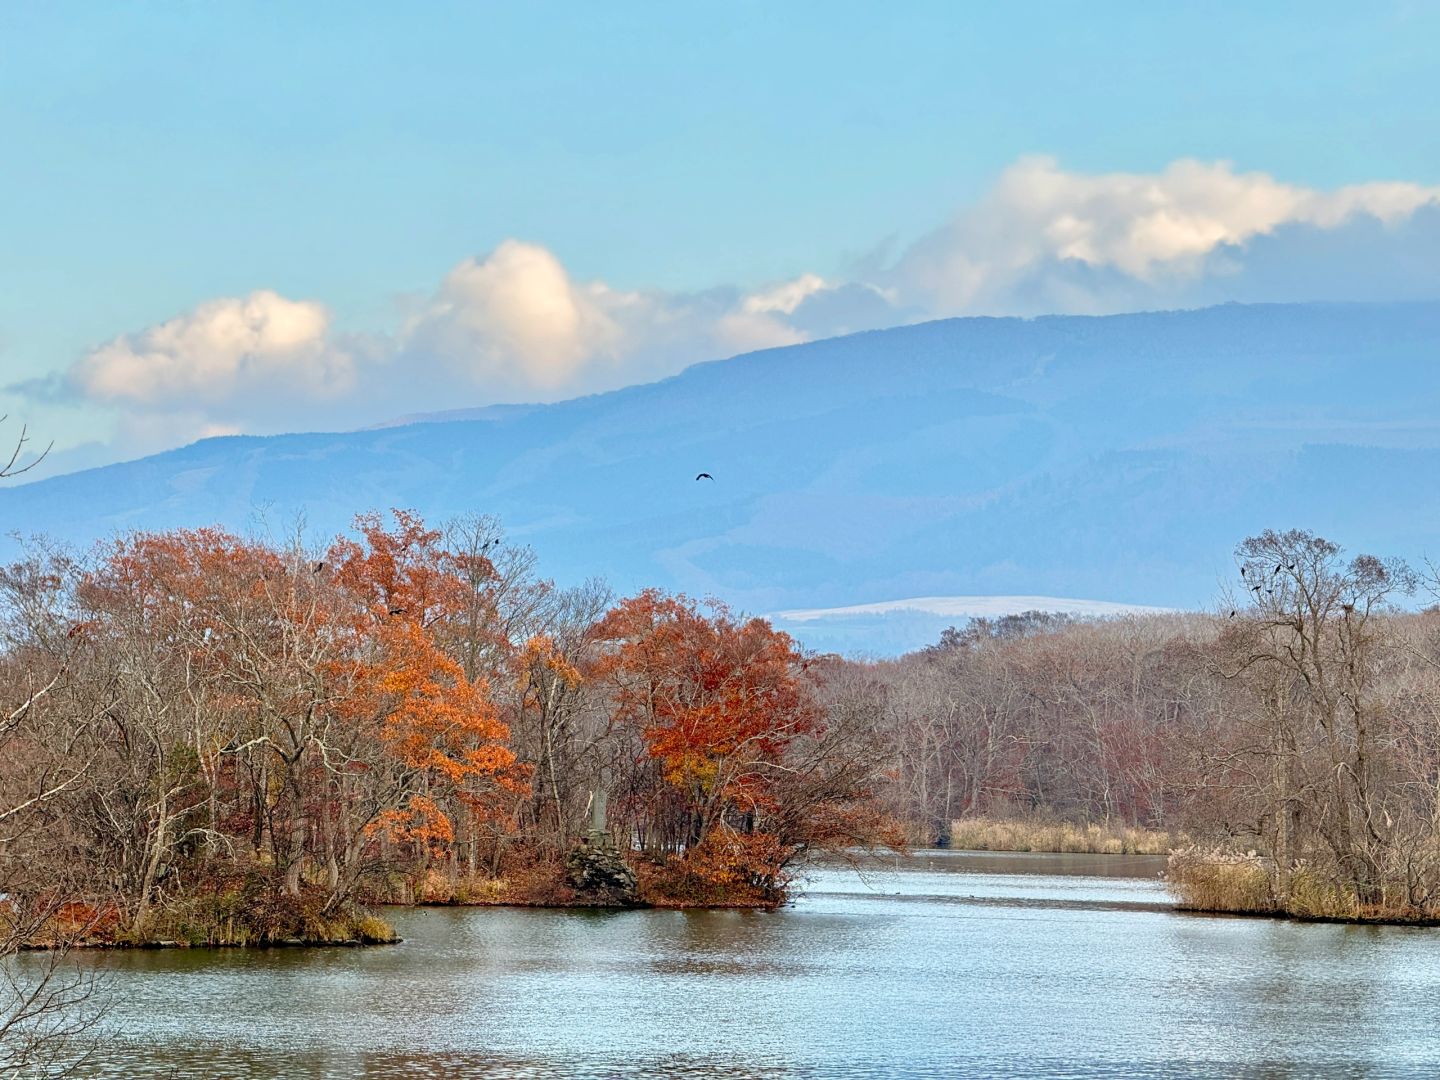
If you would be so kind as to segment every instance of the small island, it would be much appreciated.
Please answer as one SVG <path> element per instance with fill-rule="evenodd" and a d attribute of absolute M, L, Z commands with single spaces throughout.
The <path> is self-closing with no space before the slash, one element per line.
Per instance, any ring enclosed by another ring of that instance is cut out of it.
<path fill-rule="evenodd" d="M 206 529 L 122 535 L 84 554 L 39 549 L 0 577 L 10 636 L 6 650 L 3 797 L 15 836 L 4 843 L 5 917 L 17 947 L 368 944 L 395 940 L 382 911 L 392 904 L 774 907 L 786 901 L 795 869 L 808 855 L 905 840 L 878 791 L 891 758 L 872 710 L 838 705 L 849 670 L 835 658 L 809 657 L 765 622 L 652 590 L 618 602 L 601 585 L 561 590 L 535 575 L 528 551 L 504 544 L 496 522 L 481 517 L 435 530 L 410 513 L 358 518 L 355 533 L 314 551 Z"/>

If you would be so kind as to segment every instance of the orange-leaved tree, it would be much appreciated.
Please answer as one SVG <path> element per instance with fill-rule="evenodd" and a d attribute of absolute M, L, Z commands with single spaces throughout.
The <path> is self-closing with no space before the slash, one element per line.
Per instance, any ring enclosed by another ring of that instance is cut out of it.
<path fill-rule="evenodd" d="M 213 529 L 130 535 L 110 545 L 76 591 L 89 663 L 72 690 L 103 733 L 87 776 L 100 796 L 77 804 L 72 815 L 122 894 L 120 906 L 138 933 L 160 893 L 239 867 L 295 900 L 310 892 L 326 914 L 346 904 L 365 880 L 396 865 L 422 875 L 438 853 L 455 864 L 460 847 L 480 844 L 483 824 L 520 798 L 524 780 L 484 676 L 470 677 L 438 640 L 473 598 L 474 567 L 460 567 L 416 517 L 401 514 L 390 530 L 375 516 L 359 519 L 359 539 L 338 539 L 322 557 L 294 545 L 285 550 Z"/>
<path fill-rule="evenodd" d="M 354 691 L 341 705 L 352 722 L 371 728 L 384 757 L 374 765 L 375 785 L 384 790 L 383 807 L 367 825 L 366 832 L 406 847 L 422 874 L 438 856 L 457 874 L 463 860 L 474 869 L 479 846 L 507 811 L 508 801 L 495 798 L 498 792 L 518 793 L 525 789 L 525 775 L 508 743 L 509 731 L 491 698 L 489 680 L 482 674 L 468 675 L 462 665 L 442 648 L 440 637 L 473 614 L 474 579 L 484 568 L 445 549 L 439 531 L 427 529 L 417 516 L 397 510 L 393 530 L 374 514 L 356 519 L 361 540 L 342 538 L 333 544 L 324 562 L 334 565 L 335 582 L 357 600 L 352 617 Z"/>
<path fill-rule="evenodd" d="M 621 603 L 596 626 L 593 637 L 602 650 L 595 671 L 611 685 L 614 723 L 619 734 L 630 734 L 635 752 L 617 802 L 641 844 L 650 851 L 683 858 L 695 872 L 721 886 L 765 892 L 780 889 L 782 870 L 794 852 L 773 829 L 773 815 L 780 809 L 790 747 L 820 730 L 822 714 L 802 670 L 803 660 L 790 638 L 760 619 L 738 620 L 717 601 L 702 607 L 691 600 L 650 590 Z"/>

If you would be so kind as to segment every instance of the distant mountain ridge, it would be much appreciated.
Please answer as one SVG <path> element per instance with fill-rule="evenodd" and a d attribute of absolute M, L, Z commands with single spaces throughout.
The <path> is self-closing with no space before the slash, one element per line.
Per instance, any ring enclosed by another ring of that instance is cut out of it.
<path fill-rule="evenodd" d="M 355 432 L 214 438 L 148 458 L 0 490 L 0 528 L 83 542 L 119 529 L 220 523 L 243 531 L 262 513 L 277 526 L 299 513 L 318 537 L 342 530 L 357 510 L 403 506 L 437 520 L 465 511 L 499 513 L 514 538 L 533 544 L 546 572 L 565 582 L 602 574 L 624 591 L 648 584 L 721 597 L 749 611 L 831 608 L 909 596 L 1054 595 L 1174 608 L 1209 604 L 1232 573 L 1227 554 L 1238 539 L 1263 527 L 1311 527 L 1353 548 L 1411 556 L 1440 550 L 1440 303 L 1223 306 L 1196 311 L 1093 317 L 955 319 L 864 333 L 696 365 L 667 380 L 550 405 L 485 408 L 478 419 L 430 420 Z"/>
<path fill-rule="evenodd" d="M 1106 617 L 1130 614 L 1158 614 L 1168 612 L 1172 609 L 1091 600 L 1042 596 L 958 596 L 954 597 L 919 597 L 818 609 L 802 609 L 774 612 L 770 617 L 792 623 L 870 616 L 882 616 L 900 612 L 910 612 L 948 619 L 988 618 L 1034 611 L 1088 617 Z"/>
<path fill-rule="evenodd" d="M 1036 611 L 1077 617 L 1102 619 L 1168 613 L 1170 609 L 1110 602 L 1047 596 L 955 596 L 947 597 L 917 597 L 829 608 L 780 611 L 767 614 L 773 624 L 817 651 L 850 654 L 892 655 L 913 651 L 937 642 L 948 627 L 963 627 L 973 619 L 993 619 Z"/>
<path fill-rule="evenodd" d="M 417 423 L 426 423 L 512 419 L 520 415 L 546 407 L 539 404 L 493 404 L 495 405 L 412 414 L 369 425 L 361 430 L 376 430 L 406 426 Z"/>

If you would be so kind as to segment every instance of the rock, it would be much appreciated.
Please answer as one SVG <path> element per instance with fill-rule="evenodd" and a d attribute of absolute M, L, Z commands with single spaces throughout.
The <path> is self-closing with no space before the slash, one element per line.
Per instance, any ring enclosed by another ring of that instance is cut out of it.
<path fill-rule="evenodd" d="M 566 861 L 566 881 L 579 895 L 579 901 L 599 906 L 635 906 L 639 904 L 636 875 L 613 846 L 582 840 L 570 853 Z"/>

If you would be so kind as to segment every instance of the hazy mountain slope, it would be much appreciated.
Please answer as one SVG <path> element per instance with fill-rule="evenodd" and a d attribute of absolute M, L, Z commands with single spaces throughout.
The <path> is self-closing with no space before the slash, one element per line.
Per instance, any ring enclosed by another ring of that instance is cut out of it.
<path fill-rule="evenodd" d="M 1070 598 L 1042 596 L 1000 596 L 905 597 L 891 601 L 823 609 L 794 610 L 767 613 L 772 623 L 817 651 L 847 654 L 898 655 L 936 644 L 947 627 L 964 626 L 971 618 L 994 618 L 1034 611 L 1103 618 L 1164 613 L 1167 609 Z"/>
<path fill-rule="evenodd" d="M 111 530 L 219 522 L 244 529 L 261 507 L 278 526 L 300 511 L 317 534 L 335 532 L 359 509 L 407 505 L 437 519 L 466 510 L 497 512 L 561 580 L 603 573 L 625 589 L 648 583 L 722 595 L 752 610 L 835 606 L 911 596 L 1043 594 L 1173 606 L 1210 602 L 1237 538 L 1264 526 L 1311 526 L 1355 546 L 1405 554 L 1440 550 L 1440 304 L 1243 306 L 1101 318 L 960 319 L 880 331 L 702 364 L 666 381 L 553 405 L 489 411 L 483 419 L 389 427 L 349 433 L 213 439 L 154 457 L 0 491 L 2 527 L 84 540 Z"/>

